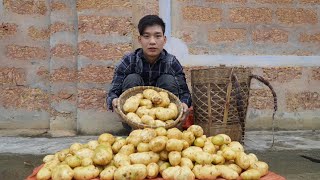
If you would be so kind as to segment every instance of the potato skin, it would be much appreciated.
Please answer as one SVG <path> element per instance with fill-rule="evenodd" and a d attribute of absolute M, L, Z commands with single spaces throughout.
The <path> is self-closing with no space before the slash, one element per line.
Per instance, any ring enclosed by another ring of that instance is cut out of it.
<path fill-rule="evenodd" d="M 116 170 L 114 174 L 114 180 L 122 180 L 126 179 L 135 180 L 142 180 L 146 178 L 147 176 L 147 169 L 146 165 L 142 164 L 133 164 L 135 165 L 123 166 L 121 167 Z"/>

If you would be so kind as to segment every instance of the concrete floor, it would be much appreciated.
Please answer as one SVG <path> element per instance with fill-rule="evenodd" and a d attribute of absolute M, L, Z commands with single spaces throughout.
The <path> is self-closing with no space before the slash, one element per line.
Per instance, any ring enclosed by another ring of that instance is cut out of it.
<path fill-rule="evenodd" d="M 258 131 L 253 131 L 246 134 L 245 143 L 245 148 L 247 152 L 252 152 L 256 154 L 260 160 L 267 162 L 270 166 L 270 170 L 285 177 L 289 180 L 313 180 L 320 179 L 320 135 L 319 131 L 289 131 L 277 132 L 274 134 L 275 142 L 272 148 L 272 132 Z M 32 172 L 33 168 L 41 164 L 41 161 L 44 155 L 54 153 L 59 150 L 66 148 L 75 142 L 85 143 L 90 140 L 97 139 L 97 136 L 78 136 L 74 137 L 49 138 L 39 137 L 0 137 L 0 179 L 12 180 L 23 179 Z M 313 162 L 301 156 L 304 155 L 318 160 L 319 162 Z"/>

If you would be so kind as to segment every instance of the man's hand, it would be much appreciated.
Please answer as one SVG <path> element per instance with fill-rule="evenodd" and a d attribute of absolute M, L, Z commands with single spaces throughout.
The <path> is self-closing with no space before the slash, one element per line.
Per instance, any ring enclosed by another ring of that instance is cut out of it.
<path fill-rule="evenodd" d="M 118 98 L 114 98 L 112 101 L 113 110 L 115 110 L 116 107 L 117 109 Z"/>
<path fill-rule="evenodd" d="M 183 127 L 182 127 L 185 122 L 187 117 L 188 117 L 189 113 L 188 109 L 188 105 L 184 103 L 182 103 L 183 111 L 183 113 L 180 121 L 177 125 L 177 128 L 181 130 L 183 130 Z"/>

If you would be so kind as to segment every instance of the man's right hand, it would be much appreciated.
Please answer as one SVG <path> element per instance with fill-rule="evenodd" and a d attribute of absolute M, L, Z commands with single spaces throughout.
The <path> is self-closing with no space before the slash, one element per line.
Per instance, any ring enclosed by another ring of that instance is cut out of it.
<path fill-rule="evenodd" d="M 115 110 L 116 107 L 117 109 L 118 98 L 114 98 L 112 101 L 113 110 Z"/>

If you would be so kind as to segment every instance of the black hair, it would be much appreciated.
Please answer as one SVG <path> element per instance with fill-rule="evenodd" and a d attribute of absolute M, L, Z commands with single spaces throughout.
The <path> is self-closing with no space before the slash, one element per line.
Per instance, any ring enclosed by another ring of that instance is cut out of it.
<path fill-rule="evenodd" d="M 165 31 L 165 24 L 164 22 L 159 16 L 155 15 L 148 15 L 144 16 L 144 17 L 140 19 L 138 26 L 139 34 L 142 35 L 147 27 L 153 26 L 156 25 L 162 26 L 161 27 L 164 35 Z"/>

